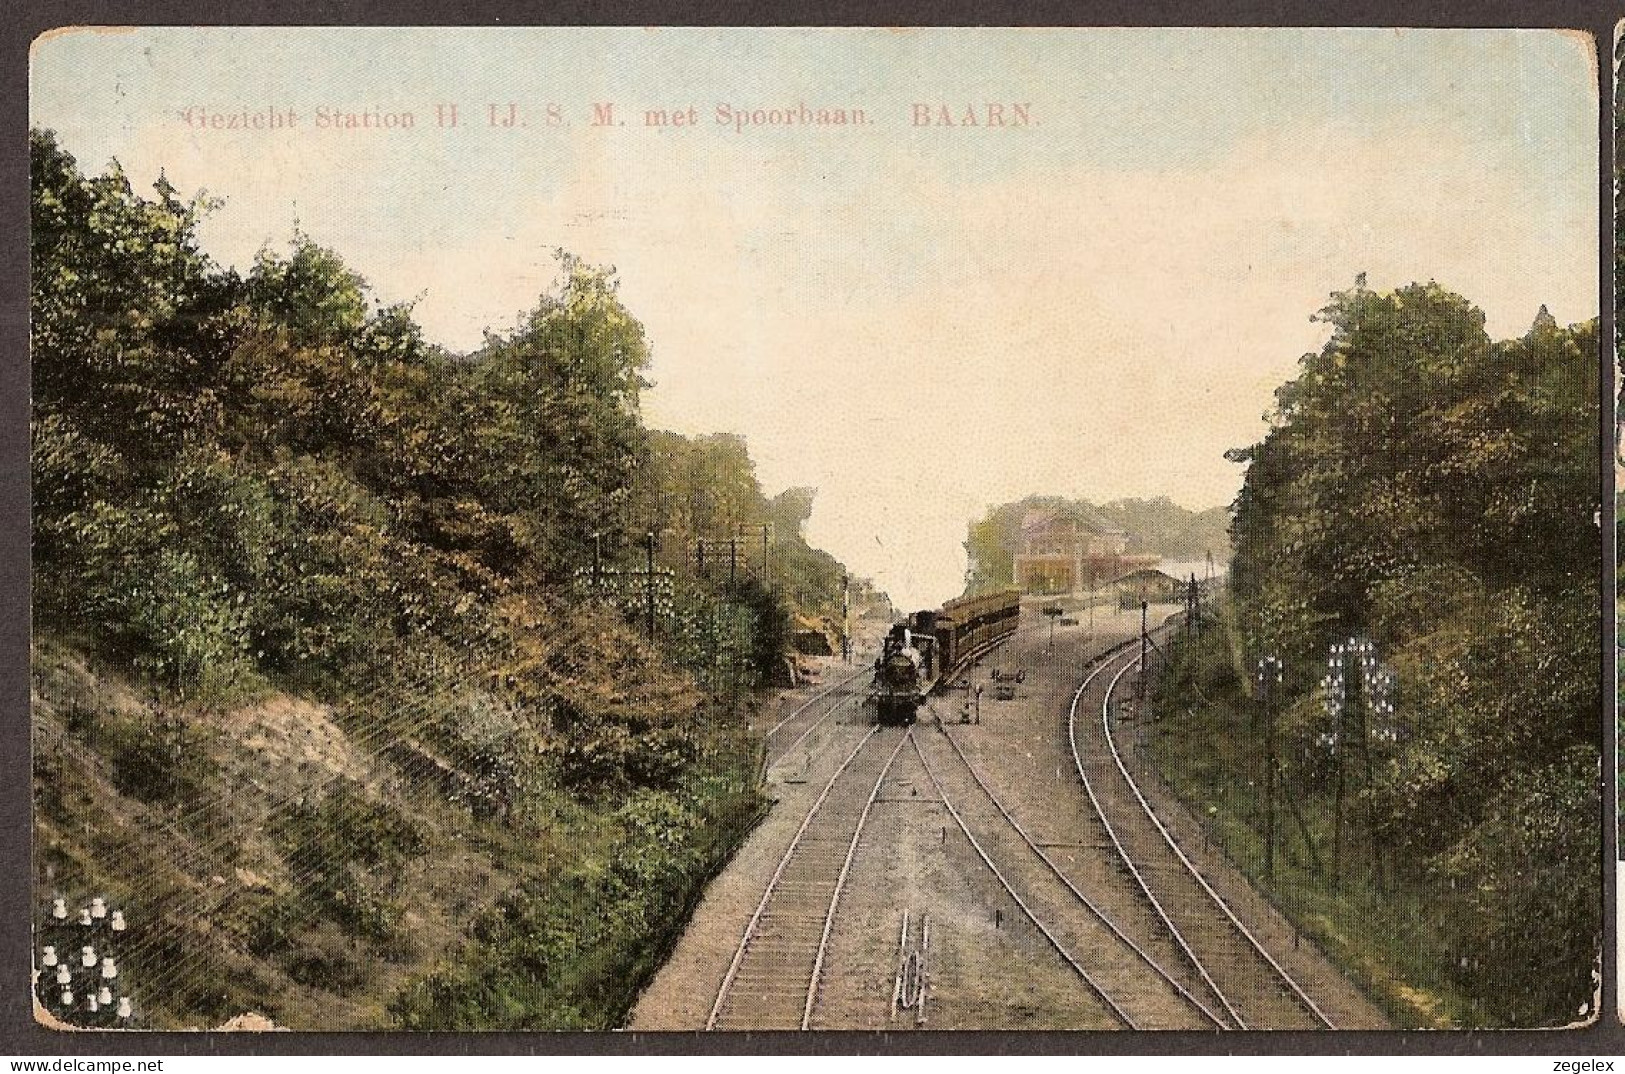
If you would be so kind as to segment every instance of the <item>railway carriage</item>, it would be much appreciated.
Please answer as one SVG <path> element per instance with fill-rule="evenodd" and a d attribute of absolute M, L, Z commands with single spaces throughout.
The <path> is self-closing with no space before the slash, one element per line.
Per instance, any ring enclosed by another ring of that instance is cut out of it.
<path fill-rule="evenodd" d="M 871 695 L 881 723 L 913 723 L 927 696 L 973 656 L 1015 631 L 1020 615 L 1020 591 L 1004 590 L 950 601 L 938 610 L 917 611 L 892 627 L 876 663 Z"/>

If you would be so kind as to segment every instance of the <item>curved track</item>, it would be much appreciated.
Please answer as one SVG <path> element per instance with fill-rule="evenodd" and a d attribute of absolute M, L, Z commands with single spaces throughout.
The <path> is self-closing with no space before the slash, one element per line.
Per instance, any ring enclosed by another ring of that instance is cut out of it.
<path fill-rule="evenodd" d="M 1090 802 L 1122 864 L 1201 981 L 1195 991 L 1210 998 L 1209 1009 L 1225 1012 L 1230 1028 L 1336 1028 L 1329 1019 L 1238 918 L 1179 847 L 1139 789 L 1117 749 L 1111 730 L 1111 701 L 1118 684 L 1138 663 L 1138 653 L 1122 651 L 1100 663 L 1077 689 L 1068 712 L 1067 735 L 1077 771 Z M 1102 713 L 1099 734 L 1080 737 L 1078 714 L 1086 693 L 1096 684 Z"/>
<path fill-rule="evenodd" d="M 841 679 L 804 700 L 763 735 L 765 751 L 765 768 L 770 767 L 789 755 L 812 735 L 814 731 L 839 709 L 862 698 L 864 691 L 862 683 L 855 689 L 848 689 L 870 671 L 866 667 L 851 675 Z M 819 704 L 828 701 L 828 706 Z"/>
<path fill-rule="evenodd" d="M 1079 939 L 1074 949 L 1087 949 L 1101 966 L 1095 973 L 1104 988 L 1119 999 L 1125 1009 L 1134 1008 L 1144 1013 L 1124 1015 L 1130 1028 L 1225 1028 L 1225 1021 L 1183 984 L 1178 974 L 1165 967 L 1074 883 L 999 799 L 947 728 L 942 733 L 964 770 L 993 812 L 981 809 L 990 837 L 985 843 L 998 842 L 1007 855 L 1006 875 L 1025 869 L 1030 890 L 1036 894 L 1044 890 L 1057 918 Z M 992 836 L 992 831 L 999 831 L 1004 837 Z"/>
<path fill-rule="evenodd" d="M 841 895 L 873 804 L 895 759 L 912 736 L 911 731 L 876 727 L 870 729 L 830 778 L 785 851 L 743 933 L 708 1016 L 706 1029 L 808 1029 L 817 1000 L 825 956 L 839 911 Z M 883 746 L 895 739 L 895 744 L 888 752 Z"/>
<path fill-rule="evenodd" d="M 945 807 L 987 869 L 1048 942 L 1123 1027 L 1133 1029 L 1194 1029 L 1225 1025 L 1072 882 L 1001 803 L 948 732 L 942 732 L 958 762 L 950 770 L 931 765 L 917 741 L 916 748 Z M 950 795 L 950 783 L 958 794 L 957 803 Z"/>

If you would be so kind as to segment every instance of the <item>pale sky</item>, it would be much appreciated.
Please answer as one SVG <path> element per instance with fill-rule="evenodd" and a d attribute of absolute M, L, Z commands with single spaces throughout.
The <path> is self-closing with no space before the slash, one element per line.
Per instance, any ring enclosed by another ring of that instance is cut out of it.
<path fill-rule="evenodd" d="M 1556 32 L 1458 30 L 168 29 L 50 34 L 33 47 L 31 114 L 92 172 L 115 156 L 143 189 L 163 169 L 184 195 L 203 187 L 227 201 L 200 231 L 218 261 L 246 269 L 263 243 L 283 250 L 295 223 L 368 279 L 384 302 L 417 298 L 416 316 L 431 339 L 460 351 L 513 324 L 554 276 L 553 247 L 618 268 L 624 301 L 649 330 L 654 356 L 643 412 L 654 427 L 745 434 L 767 493 L 802 484 L 819 488 L 808 536 L 911 607 L 936 604 L 961 588 L 965 525 L 990 505 L 1033 493 L 1108 498 L 1165 495 L 1195 510 L 1230 502 L 1243 474 L 1222 452 L 1262 438 L 1273 391 L 1327 335 L 1309 316 L 1363 271 L 1378 290 L 1432 278 L 1479 304 L 1494 338 L 1523 334 L 1542 302 L 1565 324 L 1597 315 L 1597 93 L 1585 42 Z M 719 125 L 716 107 L 794 109 L 863 109 L 869 122 L 839 128 Z M 914 104 L 947 105 L 954 117 L 989 103 L 1026 104 L 1033 123 L 1017 128 L 915 126 Z M 293 130 L 198 129 L 181 118 L 202 113 L 297 112 Z M 318 130 L 317 113 L 373 110 L 414 116 L 411 130 Z M 643 111 L 692 107 L 695 127 L 651 129 Z M 513 102 L 530 126 L 489 127 L 487 106 Z M 592 105 L 608 101 L 624 126 L 593 126 Z M 457 104 L 459 127 L 436 127 L 435 104 Z"/>

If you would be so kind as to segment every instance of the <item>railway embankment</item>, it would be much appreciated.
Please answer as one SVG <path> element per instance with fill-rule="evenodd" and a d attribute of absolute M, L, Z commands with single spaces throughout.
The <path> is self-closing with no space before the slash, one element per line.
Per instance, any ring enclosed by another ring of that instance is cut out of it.
<path fill-rule="evenodd" d="M 378 719 L 383 698 L 359 696 L 324 701 L 267 686 L 250 696 L 210 708 L 169 699 L 61 637 L 44 633 L 36 639 L 31 682 L 38 888 L 76 906 L 97 894 L 126 914 L 128 928 L 109 942 L 141 1027 L 207 1029 L 251 1011 L 285 1027 L 615 1027 L 684 925 L 701 891 L 760 817 L 753 740 L 741 731 L 731 752 L 723 741 L 678 784 L 583 800 L 537 780 L 505 809 L 481 799 L 469 767 L 422 737 L 404 736 Z M 389 695 L 394 711 L 418 718 L 479 715 L 444 696 Z"/>
<path fill-rule="evenodd" d="M 559 273 L 520 320 L 461 355 L 429 342 L 408 304 L 386 305 L 338 254 L 296 230 L 285 250 L 264 249 L 243 272 L 210 259 L 196 231 L 210 200 L 141 195 L 119 168 L 88 175 L 48 130 L 31 133 L 33 282 L 32 523 L 34 922 L 47 946 L 77 941 L 58 909 L 119 906 L 128 927 L 99 940 L 137 1000 L 125 1025 L 164 1029 L 220 1024 L 251 1010 L 298 1029 L 546 1030 L 616 1028 L 682 925 L 700 889 L 760 814 L 761 738 L 749 724 L 798 642 L 824 653 L 886 598 L 803 535 L 815 499 L 809 487 L 767 494 L 741 436 L 680 434 L 647 426 L 640 407 L 651 346 L 612 273 L 559 251 Z M 106 1001 L 42 985 L 35 996 L 64 1023 L 101 1025 Z"/>
<path fill-rule="evenodd" d="M 1172 664 L 1154 659 L 1146 718 L 1119 723 L 1116 733 L 1124 760 L 1157 811 L 1191 853 L 1222 864 L 1210 874 L 1225 879 L 1224 896 L 1234 904 L 1250 904 L 1279 951 L 1332 964 L 1400 1028 L 1449 1028 L 1472 1024 L 1484 1014 L 1449 978 L 1453 955 L 1439 927 L 1439 915 L 1450 910 L 1433 902 L 1418 878 L 1395 875 L 1391 861 L 1381 877 L 1377 874 L 1363 788 L 1350 775 L 1339 819 L 1332 797 L 1287 786 L 1278 766 L 1273 825 L 1276 843 L 1272 862 L 1266 864 L 1266 833 L 1271 827 L 1266 781 L 1266 722 L 1260 702 L 1238 681 L 1232 643 L 1223 620 L 1214 618 L 1197 634 L 1177 631 L 1163 644 Z M 1303 746 L 1283 720 L 1276 749 L 1299 752 Z"/>

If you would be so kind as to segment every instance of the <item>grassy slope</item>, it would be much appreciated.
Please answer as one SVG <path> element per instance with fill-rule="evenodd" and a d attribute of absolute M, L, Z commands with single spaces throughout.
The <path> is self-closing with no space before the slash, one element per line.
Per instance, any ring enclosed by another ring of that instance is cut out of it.
<path fill-rule="evenodd" d="M 603 873 L 620 855 L 646 848 L 612 819 L 614 813 L 544 789 L 528 802 L 524 819 L 479 819 L 453 803 L 421 764 L 416 779 L 376 752 L 363 727 L 340 725 L 333 709 L 271 690 L 222 714 L 164 709 L 128 678 L 90 660 L 79 646 L 49 634 L 36 638 L 33 677 L 37 883 L 42 906 L 60 892 L 75 906 L 97 893 L 126 909 L 132 925 L 119 966 L 145 1025 L 156 1028 L 203 1027 L 255 1010 L 290 1028 L 387 1029 L 397 1024 L 391 1005 L 403 987 L 437 969 L 454 971 L 485 953 L 468 941 L 468 928 L 522 886 L 544 904 L 572 873 Z M 699 893 L 755 820 L 757 803 L 748 756 L 734 781 L 720 756 L 714 764 L 706 820 L 690 833 L 671 898 L 640 908 L 639 935 L 603 934 L 551 965 L 549 1001 L 575 1025 L 608 1029 L 618 1025 L 690 914 Z M 151 759 L 138 748 L 164 716 L 185 728 L 186 758 L 169 786 L 152 779 Z M 330 801 L 337 788 L 354 789 L 356 808 L 337 832 L 322 829 L 328 814 L 300 809 L 299 799 Z M 379 854 L 372 845 L 406 831 L 416 840 L 404 854 Z M 572 981 L 608 976 L 615 985 L 571 1000 Z M 517 1019 L 531 1028 L 548 1028 L 554 1011 L 526 1010 Z"/>
<path fill-rule="evenodd" d="M 1301 828 L 1278 786 L 1274 880 L 1264 876 L 1265 809 L 1262 720 L 1238 683 L 1228 624 L 1221 624 L 1190 644 L 1177 643 L 1172 671 L 1161 679 L 1149 752 L 1160 773 L 1193 812 L 1206 817 L 1212 837 L 1231 859 L 1305 935 L 1309 936 L 1402 1028 L 1448 1028 L 1481 1024 L 1483 1014 L 1446 980 L 1443 969 L 1446 954 L 1440 947 L 1428 903 L 1420 894 L 1390 880 L 1385 891 L 1377 889 L 1354 775 L 1348 776 L 1340 884 L 1334 884 L 1331 867 L 1333 815 L 1329 801 L 1318 796 L 1295 796 L 1303 821 Z M 1313 843 L 1315 859 L 1304 836 L 1305 827 Z"/>

